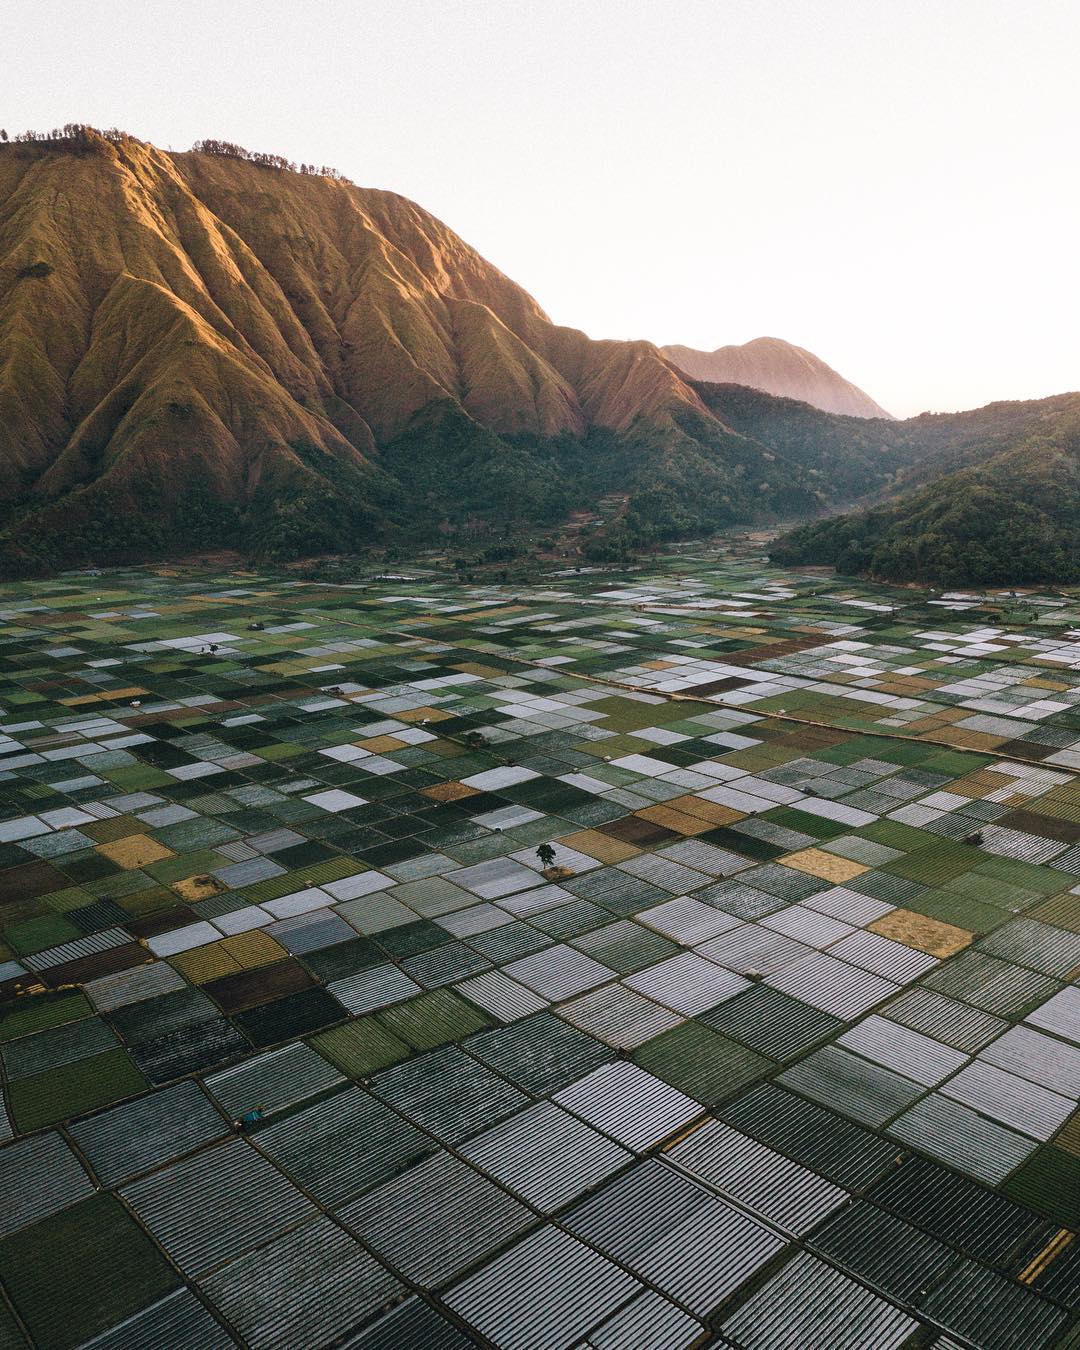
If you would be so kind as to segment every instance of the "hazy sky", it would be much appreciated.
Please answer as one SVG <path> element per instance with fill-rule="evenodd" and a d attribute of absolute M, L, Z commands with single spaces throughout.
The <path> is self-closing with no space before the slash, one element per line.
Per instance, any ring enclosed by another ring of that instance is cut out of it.
<path fill-rule="evenodd" d="M 204 135 L 335 166 L 361 184 L 391 188 L 419 200 L 530 291 L 555 320 L 600 337 L 646 338 L 707 348 L 771 334 L 809 347 L 899 415 L 1080 389 L 1080 193 L 1077 79 L 1079 0 L 309 0 L 70 0 L 4 0 L 0 7 L 0 123 L 11 131 L 74 120 L 120 127 L 163 146 L 183 149 Z"/>

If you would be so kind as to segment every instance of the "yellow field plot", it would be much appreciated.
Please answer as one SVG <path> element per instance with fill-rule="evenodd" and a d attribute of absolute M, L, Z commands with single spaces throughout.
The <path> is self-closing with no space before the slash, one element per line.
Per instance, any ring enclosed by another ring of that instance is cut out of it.
<path fill-rule="evenodd" d="M 401 749 L 407 743 L 390 734 L 385 734 L 368 738 L 354 743 L 360 747 L 374 753 L 379 753 Z"/>
<path fill-rule="evenodd" d="M 1007 738 L 1003 736 L 994 736 L 984 733 L 976 732 L 954 726 L 941 729 L 937 737 L 959 748 L 985 752 L 990 752 Z"/>
<path fill-rule="evenodd" d="M 881 692 L 900 697 L 912 697 L 917 698 L 924 693 L 936 687 L 932 682 L 913 678 L 897 678 L 892 680 L 884 679 L 876 681 L 874 687 Z"/>
<path fill-rule="evenodd" d="M 635 811 L 635 816 L 683 835 L 689 836 L 705 833 L 714 828 L 710 822 L 674 809 L 665 803 Z"/>
<path fill-rule="evenodd" d="M 124 698 L 133 698 L 148 693 L 145 689 L 139 686 L 133 686 L 125 689 L 115 689 L 72 697 L 59 700 L 64 706 L 74 707 L 104 701 L 111 701 Z"/>
<path fill-rule="evenodd" d="M 838 884 L 842 884 L 868 871 L 868 867 L 852 860 L 832 854 L 814 847 L 810 847 L 777 859 L 780 863 L 799 871 Z"/>
<path fill-rule="evenodd" d="M 194 984 L 204 984 L 223 976 L 273 963 L 287 956 L 286 950 L 274 939 L 260 930 L 251 930 L 170 957 L 172 965 Z"/>
<path fill-rule="evenodd" d="M 170 884 L 170 889 L 182 898 L 190 903 L 207 899 L 225 890 L 225 886 L 210 874 L 200 874 L 177 880 Z"/>
<path fill-rule="evenodd" d="M 122 868 L 128 870 L 137 869 L 151 863 L 175 856 L 172 850 L 143 834 L 134 834 L 129 836 L 97 845 L 96 850 Z"/>
<path fill-rule="evenodd" d="M 951 793 L 976 798 L 982 798 L 1000 789 L 1012 786 L 1015 780 L 988 769 L 981 769 L 956 780 L 947 788 Z"/>
<path fill-rule="evenodd" d="M 608 864 L 613 864 L 637 855 L 642 851 L 633 845 L 606 835 L 594 830 L 583 830 L 559 837 L 555 842 Z"/>
<path fill-rule="evenodd" d="M 906 724 L 906 730 L 919 736 L 931 733 L 936 733 L 941 729 L 949 726 L 950 722 L 942 717 L 935 715 L 929 717 L 917 719 Z"/>
<path fill-rule="evenodd" d="M 1075 1238 L 1075 1234 L 1069 1228 L 1061 1228 L 1055 1234 L 1016 1277 L 1020 1284 L 1031 1286 L 1040 1276 L 1044 1275 L 1049 1266 L 1058 1259 L 1069 1249 Z"/>
<path fill-rule="evenodd" d="M 239 962 L 226 948 L 223 941 L 200 947 L 170 957 L 170 963 L 192 983 L 197 985 L 204 984 L 226 975 L 238 973 L 242 968 Z"/>
<path fill-rule="evenodd" d="M 714 827 L 731 824 L 745 818 L 745 814 L 730 807 L 709 801 L 693 794 L 687 794 L 670 800 L 666 804 L 676 810 L 708 822 Z"/>
<path fill-rule="evenodd" d="M 901 908 L 893 910 L 867 926 L 869 930 L 912 948 L 940 958 L 948 957 L 960 951 L 971 943 L 975 934 L 956 926 Z"/>
<path fill-rule="evenodd" d="M 252 930 L 226 938 L 221 945 L 229 956 L 233 958 L 241 969 L 248 969 L 271 963 L 282 959 L 289 954 L 273 937 L 261 930 Z"/>
<path fill-rule="evenodd" d="M 438 708 L 426 706 L 420 708 L 403 710 L 394 714 L 395 719 L 406 723 L 427 722 L 437 722 L 451 718 L 453 714 Z"/>
<path fill-rule="evenodd" d="M 479 790 L 458 781 L 454 780 L 435 785 L 420 790 L 421 794 L 432 800 L 440 802 L 447 802 L 461 800 L 474 795 L 479 795 Z"/>

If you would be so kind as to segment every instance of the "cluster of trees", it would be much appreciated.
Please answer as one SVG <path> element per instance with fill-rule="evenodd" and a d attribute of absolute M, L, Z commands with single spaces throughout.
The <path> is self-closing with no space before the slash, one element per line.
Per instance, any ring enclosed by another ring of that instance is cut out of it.
<path fill-rule="evenodd" d="M 6 129 L 0 129 L 0 143 L 10 143 L 14 145 L 27 145 L 62 150 L 66 153 L 89 154 L 99 152 L 105 142 L 116 144 L 124 140 L 127 134 L 117 128 L 99 129 L 83 123 L 68 123 L 48 131 L 25 130 L 10 137 Z"/>
<path fill-rule="evenodd" d="M 807 484 L 819 490 L 824 503 L 870 501 L 921 487 L 945 475 L 982 464 L 1060 426 L 1080 411 L 1080 395 L 1071 393 L 1040 400 L 997 402 L 978 409 L 952 414 L 924 414 L 901 421 L 856 418 L 825 412 L 796 400 L 776 397 L 739 385 L 694 383 L 705 405 L 726 425 L 768 449 L 805 472 Z"/>
<path fill-rule="evenodd" d="M 614 522 L 606 528 L 589 535 L 581 542 L 581 556 L 589 562 L 628 566 L 654 541 L 649 535 L 639 532 L 631 521 L 624 518 Z"/>
<path fill-rule="evenodd" d="M 624 562 L 664 541 L 699 536 L 739 520 L 781 518 L 818 509 L 820 500 L 799 468 L 777 456 L 761 457 L 760 448 L 694 413 L 676 430 L 643 424 L 625 434 L 593 427 L 582 437 L 499 436 L 479 426 L 452 404 L 431 406 L 411 427 L 380 452 L 380 466 L 395 480 L 397 508 L 390 508 L 398 536 L 415 544 L 430 540 L 438 527 L 457 537 L 467 533 L 477 519 L 494 528 L 547 527 L 565 519 L 572 510 L 594 510 L 598 502 L 616 493 L 624 507 L 583 541 L 583 553 L 591 561 Z"/>
<path fill-rule="evenodd" d="M 281 156 L 262 152 L 250 151 L 235 143 L 218 139 L 207 138 L 195 142 L 191 149 L 195 152 L 242 160 L 271 169 L 329 178 L 342 181 L 350 181 L 332 166 L 303 163 L 298 164 Z"/>
<path fill-rule="evenodd" d="M 118 565 L 172 553 L 230 546 L 240 533 L 239 513 L 233 505 L 221 501 L 209 488 L 195 487 L 177 497 L 167 520 L 147 513 L 126 493 L 104 488 L 76 489 L 55 501 L 31 527 L 20 527 L 18 502 L 5 509 L 5 516 L 15 522 L 0 534 L 0 574 L 6 578 L 43 575 L 65 568 L 89 565 Z"/>
<path fill-rule="evenodd" d="M 0 504 L 0 577 L 34 576 L 85 565 L 121 565 L 153 558 L 202 550 L 236 549 L 250 556 L 279 560 L 336 552 L 363 551 L 384 536 L 386 483 L 373 471 L 342 463 L 310 446 L 292 446 L 311 473 L 285 469 L 268 476 L 249 503 L 222 501 L 213 484 L 190 477 L 178 491 L 176 484 L 148 477 L 137 487 L 115 488 L 102 481 L 68 491 L 43 508 L 31 498 Z M 170 499 L 167 516 L 146 511 L 145 500 Z"/>
<path fill-rule="evenodd" d="M 1053 436 L 1035 435 L 984 464 L 944 476 L 908 496 L 873 509 L 820 521 L 795 531 L 776 542 L 771 552 L 774 560 L 784 565 L 829 564 L 848 575 L 863 574 L 890 580 L 931 582 L 949 586 L 1000 586 L 1080 581 L 1080 416 L 1063 418 Z"/>
<path fill-rule="evenodd" d="M 811 482 L 834 499 L 852 500 L 888 487 L 894 473 L 901 471 L 918 456 L 918 438 L 905 437 L 906 423 L 850 417 L 826 412 L 794 399 L 779 398 L 743 385 L 701 383 L 696 386 L 704 404 L 726 425 L 800 467 Z"/>
<path fill-rule="evenodd" d="M 68 123 L 48 131 L 26 130 L 9 136 L 8 130 L 0 128 L 0 144 L 25 145 L 62 150 L 66 153 L 91 154 L 101 150 L 103 143 L 120 144 L 128 134 L 117 128 L 100 129 L 83 123 Z M 196 152 L 237 159 L 275 170 L 328 178 L 344 182 L 350 181 L 334 167 L 309 163 L 298 164 L 282 156 L 249 150 L 237 144 L 219 139 L 208 138 L 196 142 L 191 149 Z"/>
<path fill-rule="evenodd" d="M 574 502 L 574 489 L 558 459 L 554 443 L 536 438 L 505 439 L 483 428 L 451 402 L 433 404 L 416 418 L 410 428 L 380 451 L 380 464 L 396 481 L 396 505 L 392 507 L 397 529 L 407 538 L 417 541 L 431 538 L 444 520 L 453 532 L 471 532 L 476 518 L 498 525 L 507 522 L 553 523 L 563 518 Z"/>

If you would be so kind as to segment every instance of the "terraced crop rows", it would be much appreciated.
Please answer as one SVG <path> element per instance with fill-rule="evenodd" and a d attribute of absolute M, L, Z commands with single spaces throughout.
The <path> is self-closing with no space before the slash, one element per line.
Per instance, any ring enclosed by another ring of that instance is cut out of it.
<path fill-rule="evenodd" d="M 1077 1300 L 1076 1204 L 1080 1170 L 1080 614 L 1075 599 L 887 592 L 686 552 L 617 585 L 605 574 L 562 574 L 526 591 L 454 585 L 433 575 L 338 587 L 276 575 L 122 572 L 5 588 L 0 594 L 0 1055 L 3 1088 L 0 1344 L 5 1346 L 302 1345 L 693 1346 L 1051 1346 L 1065 1341 Z"/>

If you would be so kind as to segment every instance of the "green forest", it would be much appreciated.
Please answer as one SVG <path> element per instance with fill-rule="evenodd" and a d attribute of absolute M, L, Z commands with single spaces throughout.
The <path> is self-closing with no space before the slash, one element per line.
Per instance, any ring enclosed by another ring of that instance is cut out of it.
<path fill-rule="evenodd" d="M 772 549 L 772 558 L 783 565 L 830 564 L 840 572 L 893 580 L 930 582 L 945 585 L 1021 585 L 1080 581 L 1080 416 L 1069 414 L 1048 434 L 1031 434 L 1017 447 L 997 455 L 983 464 L 939 477 L 927 486 L 888 504 L 806 525 L 783 537 Z"/>

